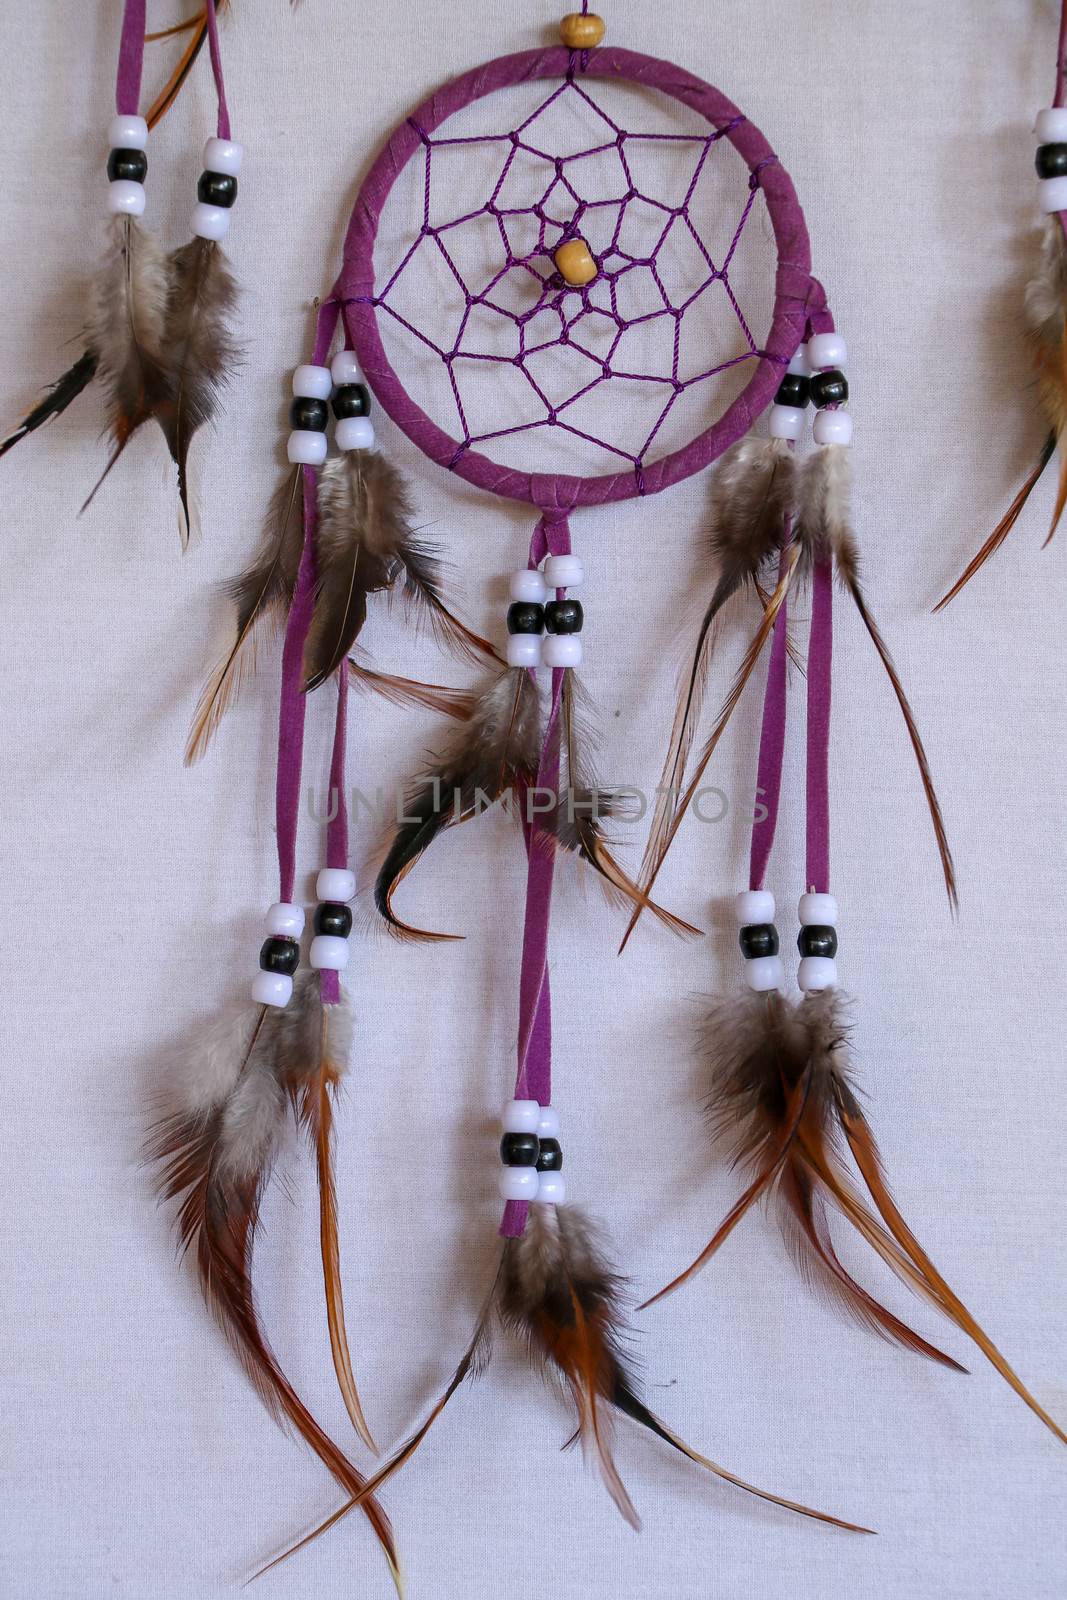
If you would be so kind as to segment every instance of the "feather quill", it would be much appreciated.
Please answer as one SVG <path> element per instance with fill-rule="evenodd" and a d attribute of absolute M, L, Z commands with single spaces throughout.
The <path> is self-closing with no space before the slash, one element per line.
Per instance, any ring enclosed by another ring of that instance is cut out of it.
<path fill-rule="evenodd" d="M 959 908 L 954 864 L 940 803 L 916 720 L 887 644 L 868 606 L 861 583 L 858 548 L 851 526 L 850 500 L 851 472 L 847 447 L 836 445 L 821 446 L 806 462 L 801 475 L 796 538 L 804 565 L 809 568 L 819 562 L 832 559 L 838 578 L 852 600 L 890 682 L 906 726 L 936 838 L 948 898 L 953 911 Z"/>
<path fill-rule="evenodd" d="M 159 1165 L 161 1195 L 180 1202 L 177 1221 L 182 1247 L 193 1251 L 204 1297 L 270 1414 L 295 1429 L 349 1495 L 360 1495 L 366 1481 L 314 1419 L 285 1376 L 261 1328 L 253 1290 L 252 1254 L 260 1207 L 290 1103 L 308 1107 L 323 1072 L 337 1071 L 324 1053 L 317 975 L 306 970 L 298 976 L 290 1006 L 239 1012 L 208 1032 L 185 1068 L 179 1106 L 158 1122 L 150 1138 L 149 1154 Z M 397 1588 L 401 1592 L 397 1552 L 391 1525 L 373 1495 L 361 1502 L 386 1556 Z"/>
<path fill-rule="evenodd" d="M 253 564 L 228 586 L 227 592 L 234 608 L 236 625 L 234 643 L 207 681 L 197 705 L 185 755 L 186 766 L 200 761 L 225 713 L 234 702 L 255 666 L 255 636 L 258 625 L 266 621 L 277 627 L 289 611 L 296 585 L 304 540 L 301 468 L 295 466 L 273 495 L 258 552 Z"/>
<path fill-rule="evenodd" d="M 237 299 L 237 288 L 222 247 L 215 241 L 197 237 L 171 254 L 169 262 L 171 285 L 164 338 L 165 357 L 170 366 L 171 401 L 159 418 L 177 469 L 182 539 L 187 542 L 191 528 L 187 474 L 189 448 L 197 431 L 216 416 L 219 393 L 232 376 L 239 355 L 229 324 Z"/>
<path fill-rule="evenodd" d="M 460 736 L 416 783 L 404 802 L 404 816 L 389 846 L 375 883 L 375 904 L 391 930 L 399 936 L 421 940 L 447 939 L 454 936 L 416 929 L 400 921 L 392 906 L 396 889 L 436 838 L 448 827 L 473 817 L 502 799 L 518 795 L 535 783 L 541 754 L 541 712 L 534 676 L 523 669 L 511 669 L 499 675 L 480 696 Z"/>

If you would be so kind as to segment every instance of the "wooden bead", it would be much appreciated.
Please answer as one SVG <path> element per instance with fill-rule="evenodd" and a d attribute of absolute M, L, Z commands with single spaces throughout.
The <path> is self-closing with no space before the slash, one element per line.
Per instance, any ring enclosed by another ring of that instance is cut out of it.
<path fill-rule="evenodd" d="M 586 242 L 578 237 L 563 243 L 556 252 L 554 258 L 557 269 L 567 284 L 574 286 L 584 286 L 590 283 L 597 277 L 598 267 Z"/>
<path fill-rule="evenodd" d="M 603 40 L 606 30 L 605 22 L 600 16 L 593 13 L 571 13 L 563 18 L 560 27 L 562 42 L 568 48 L 574 50 L 587 50 L 597 47 Z"/>

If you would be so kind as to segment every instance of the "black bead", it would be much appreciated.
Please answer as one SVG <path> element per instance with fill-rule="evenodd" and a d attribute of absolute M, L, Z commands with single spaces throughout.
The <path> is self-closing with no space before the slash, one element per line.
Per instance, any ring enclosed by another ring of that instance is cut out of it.
<path fill-rule="evenodd" d="M 515 602 L 510 605 L 507 615 L 507 626 L 509 634 L 541 634 L 544 626 L 544 608 L 539 603 L 523 602 Z"/>
<path fill-rule="evenodd" d="M 580 633 L 583 627 L 584 617 L 583 607 L 577 599 L 551 600 L 545 607 L 545 625 L 548 632 L 557 635 L 568 635 Z"/>
<path fill-rule="evenodd" d="M 742 954 L 746 960 L 778 955 L 779 951 L 779 938 L 776 928 L 770 924 L 744 926 L 739 933 L 739 943 Z"/>
<path fill-rule="evenodd" d="M 328 422 L 329 410 L 325 401 L 307 397 L 297 397 L 293 402 L 290 411 L 290 418 L 293 429 L 320 432 L 325 431 Z"/>
<path fill-rule="evenodd" d="M 538 1172 L 554 1172 L 562 1170 L 563 1164 L 563 1158 L 560 1144 L 555 1138 L 541 1140 L 536 1165 Z"/>
<path fill-rule="evenodd" d="M 110 181 L 133 181 L 143 183 L 148 169 L 147 156 L 140 150 L 117 148 L 110 152 L 107 164 L 107 175 Z"/>
<path fill-rule="evenodd" d="M 814 375 L 810 381 L 810 398 L 817 409 L 831 405 L 841 404 L 848 400 L 849 390 L 847 380 L 839 369 L 830 369 Z"/>
<path fill-rule="evenodd" d="M 838 940 L 835 927 L 810 925 L 801 929 L 797 942 L 799 953 L 805 957 L 817 957 L 832 958 L 836 956 L 838 949 Z"/>
<path fill-rule="evenodd" d="M 1036 171 L 1041 179 L 1067 175 L 1067 143 L 1054 143 L 1041 146 L 1037 150 L 1035 158 Z"/>
<path fill-rule="evenodd" d="M 500 1149 L 502 1161 L 508 1166 L 519 1167 L 534 1167 L 538 1162 L 539 1141 L 537 1135 L 532 1133 L 508 1133 L 502 1138 Z"/>
<path fill-rule="evenodd" d="M 353 923 L 352 911 L 348 905 L 337 903 L 320 903 L 315 910 L 314 919 L 314 932 L 319 935 L 346 938 L 350 935 Z"/>
<path fill-rule="evenodd" d="M 335 391 L 332 403 L 334 414 L 337 419 L 368 416 L 371 410 L 371 398 L 367 388 L 363 383 L 342 385 Z"/>
<path fill-rule="evenodd" d="M 299 946 L 296 940 L 282 937 L 269 937 L 263 944 L 260 954 L 260 966 L 263 971 L 291 976 L 296 972 L 299 962 Z"/>
<path fill-rule="evenodd" d="M 803 409 L 807 407 L 810 397 L 810 379 L 802 374 L 786 373 L 775 397 L 775 404 L 798 409 Z"/>
<path fill-rule="evenodd" d="M 197 193 L 199 202 L 226 209 L 233 206 L 237 195 L 238 185 L 236 176 L 208 171 L 201 173 L 198 183 Z"/>

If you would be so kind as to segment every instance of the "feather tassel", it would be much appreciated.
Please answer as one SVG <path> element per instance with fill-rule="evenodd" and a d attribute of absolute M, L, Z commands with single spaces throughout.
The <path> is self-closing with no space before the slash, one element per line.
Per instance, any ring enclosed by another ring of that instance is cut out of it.
<path fill-rule="evenodd" d="M 975 1343 L 1014 1390 L 1056 1436 L 1067 1443 L 1062 1430 L 1039 1405 L 922 1250 L 889 1195 L 875 1143 L 852 1086 L 848 1057 L 848 1032 L 840 993 L 829 989 L 792 1004 L 779 995 L 748 994 L 712 1006 L 703 1029 L 703 1047 L 711 1082 L 710 1108 L 714 1133 L 730 1138 L 734 1160 L 752 1168 L 754 1178 L 696 1260 L 647 1303 L 651 1304 L 676 1290 L 703 1268 L 755 1202 L 768 1193 L 776 1196 L 782 1229 L 805 1275 L 826 1289 L 859 1322 L 894 1342 L 961 1372 L 960 1364 L 912 1330 L 857 1283 L 839 1260 L 828 1229 L 827 1207 L 843 1215 L 904 1283 L 950 1320 Z M 873 1215 L 842 1166 L 841 1152 L 849 1149 L 876 1207 Z"/>
<path fill-rule="evenodd" d="M 441 940 L 455 936 L 418 930 L 400 921 L 393 908 L 393 898 L 399 885 L 436 838 L 448 827 L 467 820 L 501 800 L 523 793 L 536 782 L 541 752 L 541 712 L 534 675 L 518 667 L 500 674 L 480 696 L 460 736 L 433 767 L 419 779 L 404 803 L 404 816 L 390 844 L 376 879 L 375 900 L 379 911 L 394 934 L 420 940 Z"/>
<path fill-rule="evenodd" d="M 233 374 L 239 355 L 229 324 L 237 299 L 237 288 L 221 245 L 198 236 L 169 256 L 171 286 L 163 347 L 171 370 L 172 397 L 160 419 L 177 470 L 182 540 L 187 543 L 191 529 L 187 473 L 189 448 L 198 429 L 215 418 L 220 392 Z"/>
<path fill-rule="evenodd" d="M 308 971 L 299 974 L 287 1009 L 263 1008 L 228 1018 L 204 1038 L 185 1075 L 180 1106 L 156 1124 L 148 1150 L 160 1167 L 160 1190 L 165 1198 L 179 1200 L 178 1229 L 183 1249 L 193 1249 L 205 1299 L 269 1412 L 295 1429 L 349 1495 L 361 1496 L 366 1481 L 310 1414 L 284 1374 L 261 1328 L 252 1287 L 252 1253 L 262 1197 L 285 1122 L 288 1103 L 306 1106 L 309 1118 L 316 1115 L 308 1097 L 320 1091 L 316 1080 L 337 1070 L 324 1050 L 317 975 Z M 402 1592 L 395 1540 L 387 1517 L 371 1494 L 361 1503 L 387 1558 L 398 1592 Z"/>
<path fill-rule="evenodd" d="M 636 1529 L 641 1524 L 613 1457 L 613 1425 L 618 1414 L 629 1417 L 694 1464 L 747 1493 L 801 1515 L 856 1533 L 873 1531 L 755 1487 L 694 1450 L 645 1406 L 622 1352 L 625 1332 L 621 1302 L 625 1283 L 607 1262 L 596 1229 L 577 1207 L 532 1206 L 524 1235 L 506 1242 L 490 1295 L 484 1306 L 473 1337 L 456 1370 L 425 1422 L 369 1481 L 363 1493 L 375 1493 L 410 1460 L 465 1379 L 482 1371 L 488 1361 L 494 1320 L 525 1347 L 531 1360 L 560 1382 L 574 1404 L 578 1422 L 577 1436 L 594 1462 L 622 1517 Z M 339 1522 L 360 1500 L 356 1496 L 256 1575 L 261 1575 L 306 1547 Z"/>

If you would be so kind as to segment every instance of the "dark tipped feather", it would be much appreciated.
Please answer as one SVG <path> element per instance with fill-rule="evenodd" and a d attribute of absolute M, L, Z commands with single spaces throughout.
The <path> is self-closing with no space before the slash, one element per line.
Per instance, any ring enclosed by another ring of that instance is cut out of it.
<path fill-rule="evenodd" d="M 190 523 L 187 471 L 189 448 L 197 431 L 216 416 L 219 394 L 232 375 L 239 356 L 230 325 L 237 298 L 237 288 L 223 250 L 216 241 L 196 238 L 172 253 L 169 262 L 171 289 L 164 338 L 165 356 L 171 367 L 171 400 L 160 418 L 177 469 L 179 497 L 183 516 L 183 535 L 188 538 Z"/>
<path fill-rule="evenodd" d="M 254 633 L 261 620 L 278 625 L 288 612 L 296 586 L 304 540 L 301 468 L 295 466 L 272 496 L 259 551 L 253 564 L 227 587 L 235 612 L 236 629 L 234 643 L 205 685 L 198 702 L 184 758 L 187 766 L 202 758 L 223 716 L 236 698 L 255 665 Z"/>
<path fill-rule="evenodd" d="M 1035 466 L 1016 495 L 1004 516 L 957 580 L 934 608 L 935 613 L 941 612 L 960 592 L 1004 542 L 1014 527 L 1056 450 L 1057 436 L 1052 432 L 1045 441 Z"/>
<path fill-rule="evenodd" d="M 94 378 L 98 370 L 99 358 L 95 350 L 89 348 L 64 375 L 51 385 L 42 399 L 10 434 L 0 442 L 0 457 L 25 437 L 62 414 Z"/>
<path fill-rule="evenodd" d="M 394 933 L 416 939 L 437 939 L 451 937 L 412 928 L 395 916 L 392 900 L 397 888 L 429 846 L 447 828 L 480 813 L 502 798 L 517 795 L 535 782 L 540 759 L 541 721 L 539 701 L 533 675 L 519 668 L 500 674 L 479 698 L 463 731 L 443 757 L 422 776 L 404 802 L 404 818 L 392 840 L 376 879 L 375 900 L 378 910 Z"/>
<path fill-rule="evenodd" d="M 436 639 L 460 658 L 476 664 L 488 660 L 500 662 L 501 658 L 491 643 L 480 636 L 459 620 L 446 605 L 438 560 L 432 547 L 411 532 L 404 542 L 402 553 L 404 565 L 404 591 L 406 598 L 421 608 Z"/>
<path fill-rule="evenodd" d="M 372 670 L 356 660 L 349 659 L 349 681 L 355 689 L 379 695 L 392 704 L 402 707 L 416 706 L 434 711 L 459 721 L 468 721 L 473 713 L 477 698 L 469 692 L 437 684 L 429 684 Z"/>

